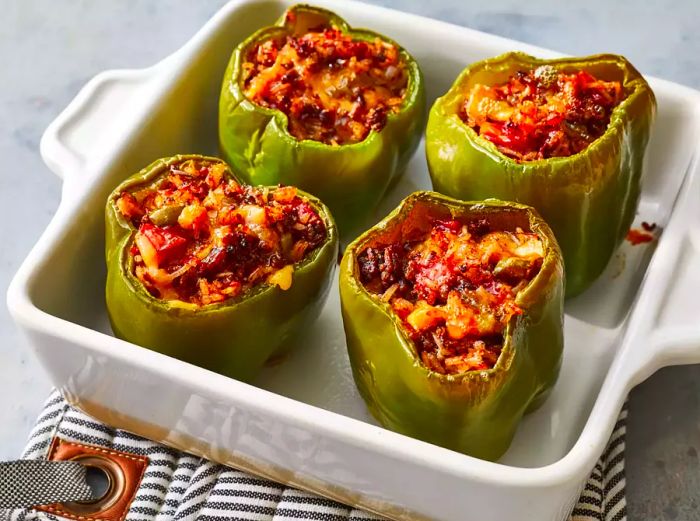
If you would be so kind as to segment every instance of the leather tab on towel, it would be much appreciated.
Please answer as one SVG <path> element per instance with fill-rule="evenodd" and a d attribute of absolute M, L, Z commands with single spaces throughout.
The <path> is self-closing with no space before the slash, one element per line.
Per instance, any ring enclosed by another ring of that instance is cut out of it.
<path fill-rule="evenodd" d="M 61 503 L 39 506 L 36 509 L 78 521 L 123 521 L 138 489 L 149 461 L 147 457 L 118 451 L 102 447 L 72 442 L 56 437 L 52 441 L 47 459 L 54 461 L 76 460 L 87 467 L 93 467 L 95 472 L 103 472 L 107 481 L 106 491 L 100 497 L 88 502 Z"/>

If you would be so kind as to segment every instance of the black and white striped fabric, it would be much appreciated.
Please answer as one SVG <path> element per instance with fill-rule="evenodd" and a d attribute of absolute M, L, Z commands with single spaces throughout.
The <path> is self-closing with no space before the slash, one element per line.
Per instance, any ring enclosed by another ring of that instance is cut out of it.
<path fill-rule="evenodd" d="M 287 521 L 306 520 L 329 521 L 382 521 L 381 517 L 316 495 L 291 488 L 172 449 L 124 431 L 104 425 L 68 405 L 55 391 L 49 399 L 31 435 L 22 459 L 44 459 L 54 436 L 74 442 L 100 446 L 134 454 L 148 456 L 149 462 L 139 489 L 124 521 Z M 626 410 L 623 410 L 607 449 L 593 471 L 574 510 L 570 521 L 626 521 L 624 465 L 624 445 Z M 12 521 L 60 521 L 60 517 L 40 511 L 23 509 L 0 511 L 0 518 Z"/>
<path fill-rule="evenodd" d="M 625 403 L 616 423 L 614 430 L 605 450 L 596 464 L 583 490 L 572 515 L 572 521 L 625 521 L 627 518 L 626 513 L 625 484 L 625 442 L 627 411 L 627 404 Z"/>

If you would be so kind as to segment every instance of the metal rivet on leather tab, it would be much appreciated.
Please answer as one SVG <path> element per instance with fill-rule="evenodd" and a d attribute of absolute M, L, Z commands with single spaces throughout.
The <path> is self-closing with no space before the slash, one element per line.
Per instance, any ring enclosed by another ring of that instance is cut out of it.
<path fill-rule="evenodd" d="M 119 465 L 106 457 L 98 455 L 78 455 L 69 459 L 76 461 L 87 467 L 91 467 L 102 471 L 108 480 L 108 486 L 102 495 L 90 501 L 72 502 L 68 502 L 64 503 L 64 507 L 78 514 L 93 514 L 107 509 L 115 504 L 124 492 L 125 486 L 125 480 L 123 472 Z"/>

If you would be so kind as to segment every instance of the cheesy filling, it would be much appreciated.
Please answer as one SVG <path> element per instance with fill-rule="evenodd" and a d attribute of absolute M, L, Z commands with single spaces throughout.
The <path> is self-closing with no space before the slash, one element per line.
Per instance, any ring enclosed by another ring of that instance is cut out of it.
<path fill-rule="evenodd" d="M 515 298 L 539 272 L 544 257 L 543 244 L 538 235 L 518 228 L 513 231 L 491 230 L 485 221 L 463 222 L 455 220 L 434 220 L 426 236 L 418 240 L 367 247 L 358 257 L 361 282 L 378 300 L 388 303 L 416 348 L 422 362 L 428 368 L 441 374 L 452 374 L 494 368 L 503 346 L 505 329 L 512 316 L 523 313 Z"/>
<path fill-rule="evenodd" d="M 326 237 L 326 229 L 323 221 L 311 204 L 292 187 L 280 187 L 273 189 L 242 186 L 226 175 L 227 169 L 225 163 L 208 160 L 190 159 L 173 165 L 152 184 L 122 192 L 116 200 L 117 209 L 137 230 L 128 253 L 132 259 L 133 274 L 153 296 L 160 299 L 202 305 L 217 303 L 236 296 L 258 284 L 265 283 L 287 290 L 292 284 L 295 265 L 323 243 Z"/>
<path fill-rule="evenodd" d="M 243 66 L 243 84 L 246 97 L 262 106 L 282 111 L 288 118 L 288 132 L 299 140 L 312 140 L 334 145 L 362 142 L 372 130 L 381 131 L 385 125 L 389 114 L 399 111 L 404 99 L 408 81 L 407 68 L 396 46 L 378 39 L 367 41 L 354 39 L 335 28 L 320 27 L 302 35 L 271 39 L 257 44 L 249 51 Z"/>
<path fill-rule="evenodd" d="M 606 132 L 613 109 L 625 98 L 621 83 L 617 81 L 604 81 L 583 70 L 572 73 L 557 72 L 553 67 L 544 65 L 529 71 L 519 71 L 504 83 L 495 85 L 475 84 L 466 94 L 458 116 L 481 136 L 494 143 L 503 154 L 519 161 L 529 161 L 557 157 L 566 157 L 581 152 Z"/>

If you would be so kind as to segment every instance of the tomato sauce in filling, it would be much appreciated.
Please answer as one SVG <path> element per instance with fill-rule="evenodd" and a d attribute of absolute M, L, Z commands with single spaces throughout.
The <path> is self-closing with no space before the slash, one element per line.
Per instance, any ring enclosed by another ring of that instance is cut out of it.
<path fill-rule="evenodd" d="M 388 302 L 414 344 L 425 366 L 438 373 L 451 374 L 494 368 L 502 348 L 505 328 L 511 317 L 523 313 L 515 301 L 517 293 L 525 288 L 540 270 L 544 254 L 542 242 L 537 234 L 523 231 L 491 231 L 485 219 L 469 222 L 434 220 L 427 235 L 419 240 L 368 247 L 358 257 L 361 283 L 381 301 Z"/>
<path fill-rule="evenodd" d="M 480 135 L 495 144 L 504 155 L 519 161 L 529 161 L 557 157 L 566 157 L 580 152 L 606 132 L 613 109 L 625 98 L 621 83 L 617 81 L 604 81 L 583 70 L 572 73 L 557 72 L 553 67 L 545 65 L 529 71 L 520 71 L 510 77 L 507 82 L 492 86 L 477 84 L 472 87 L 460 108 L 459 117 Z"/>
<path fill-rule="evenodd" d="M 288 131 L 297 139 L 307 139 L 335 145 L 359 142 L 365 139 L 371 130 L 379 131 L 385 126 L 388 114 L 399 111 L 404 98 L 408 81 L 406 66 L 396 46 L 378 39 L 371 41 L 356 40 L 335 28 L 319 27 L 302 35 L 268 40 L 258 44 L 249 51 L 243 66 L 243 83 L 245 95 L 251 100 L 262 106 L 280 110 L 289 117 Z"/>
<path fill-rule="evenodd" d="M 223 163 L 192 159 L 171 166 L 167 172 L 150 185 L 121 193 L 115 201 L 118 209 L 137 229 L 129 253 L 133 259 L 133 274 L 154 297 L 166 300 L 177 300 L 199 305 L 217 303 L 236 296 L 260 283 L 266 282 L 286 290 L 291 286 L 295 264 L 324 242 L 326 235 L 325 225 L 315 209 L 293 187 L 261 188 L 240 185 L 225 174 L 227 167 Z"/>

